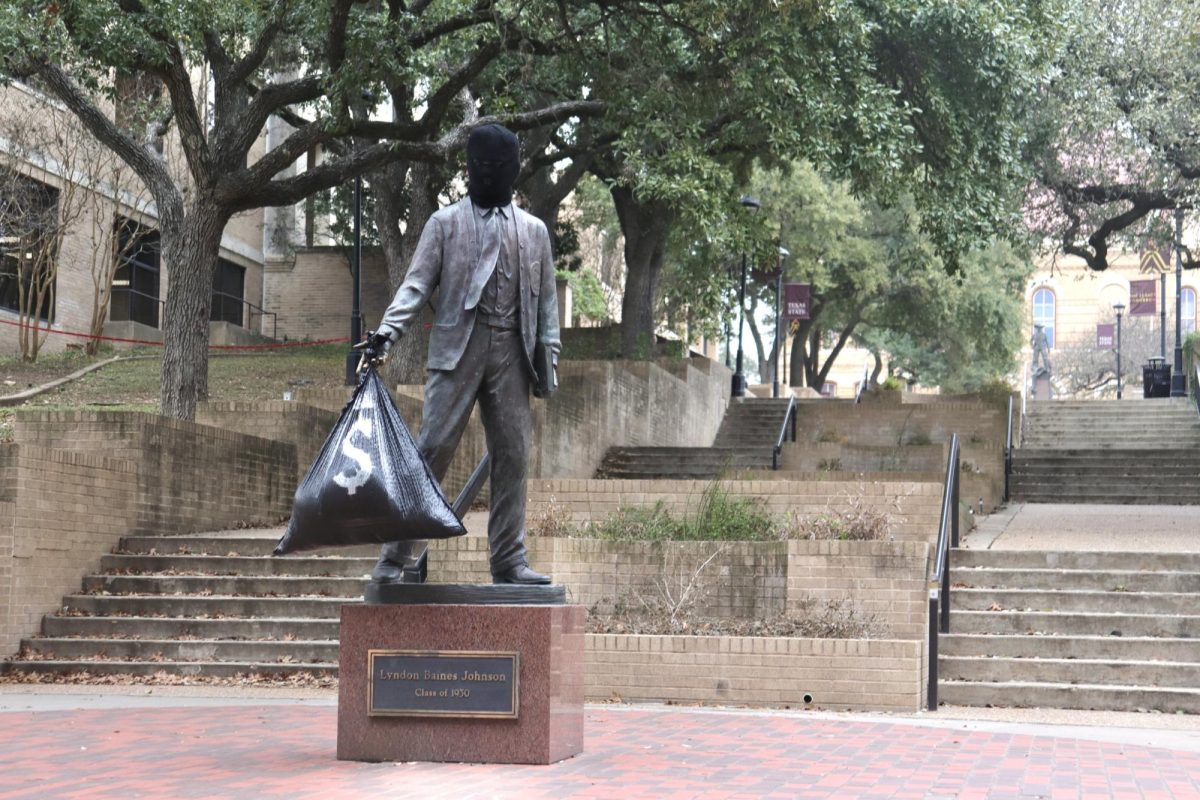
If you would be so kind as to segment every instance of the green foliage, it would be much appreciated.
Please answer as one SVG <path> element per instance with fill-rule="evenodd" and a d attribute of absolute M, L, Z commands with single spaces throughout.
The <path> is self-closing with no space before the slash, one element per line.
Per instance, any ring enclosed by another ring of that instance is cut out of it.
<path fill-rule="evenodd" d="M 572 289 L 572 303 L 574 317 L 576 324 L 581 316 L 595 322 L 603 322 L 609 320 L 609 309 L 603 286 L 595 273 L 589 270 L 580 269 L 572 272 L 560 270 L 555 273 L 558 280 L 566 280 Z"/>
<path fill-rule="evenodd" d="M 1014 389 L 1008 381 L 1002 378 L 993 378 L 983 383 L 976 391 L 981 401 L 998 408 L 1006 412 L 1009 399 L 1013 396 Z"/>
<path fill-rule="evenodd" d="M 947 392 L 973 391 L 1013 369 L 1023 339 L 1024 287 L 1033 270 L 1032 261 L 1026 253 L 1006 243 L 996 243 L 987 248 L 964 254 L 957 274 L 951 276 L 939 270 L 922 270 L 920 279 L 901 286 L 880 307 L 880 314 L 871 318 L 859 337 L 868 347 L 888 353 L 892 370 Z"/>
<path fill-rule="evenodd" d="M 879 388 L 884 391 L 895 392 L 903 391 L 905 384 L 899 379 L 894 376 L 889 376 L 880 384 Z"/>
<path fill-rule="evenodd" d="M 889 355 L 892 368 L 924 383 L 955 391 L 974 387 L 1009 370 L 1020 347 L 1024 284 L 1032 272 L 1032 261 L 1024 251 L 1004 241 L 957 255 L 957 270 L 950 272 L 924 228 L 915 198 L 903 194 L 887 204 L 875 199 L 854 196 L 848 183 L 823 176 L 809 164 L 798 163 L 785 170 L 759 173 L 755 179 L 763 197 L 782 210 L 780 242 L 793 254 L 788 263 L 788 279 L 812 283 L 811 319 L 801 327 L 802 334 L 832 330 L 843 341 L 852 335 L 862 347 Z M 820 362 L 810 348 L 803 353 L 816 379 L 832 362 Z"/>
<path fill-rule="evenodd" d="M 1110 249 L 1122 246 L 1134 250 L 1166 245 L 1174 239 L 1172 208 L 1195 208 L 1200 196 L 1200 125 L 1194 112 L 1195 98 L 1200 95 L 1200 70 L 1196 70 L 1195 47 L 1200 38 L 1200 19 L 1195 2 L 1161 2 L 1157 0 L 1116 0 L 1099 4 L 1083 0 L 1061 0 L 1055 4 L 1058 23 L 1046 29 L 1056 44 L 1054 63 L 1040 78 L 1039 100 L 1027 119 L 1030 131 L 1027 159 L 1034 173 L 1026 199 L 1026 217 L 1048 246 L 1085 259 L 1093 270 L 1107 269 Z"/>
<path fill-rule="evenodd" d="M 1198 390 L 1196 374 L 1196 364 L 1200 354 L 1200 331 L 1191 331 L 1185 338 L 1182 348 L 1184 367 L 1189 396 L 1194 398 Z"/>
<path fill-rule="evenodd" d="M 603 521 L 590 524 L 580 535 L 601 539 L 632 541 L 669 541 L 692 540 L 741 541 L 773 540 L 781 538 L 781 522 L 763 508 L 762 499 L 735 496 L 728 493 L 716 482 L 712 482 L 703 492 L 700 503 L 694 514 L 681 517 L 673 515 L 662 500 L 651 507 L 625 507 Z"/>
<path fill-rule="evenodd" d="M 552 245 L 556 263 L 556 270 L 560 273 L 573 273 L 578 271 L 583 263 L 580 254 L 580 244 L 578 231 L 575 225 L 571 222 L 560 219 L 555 222 L 552 232 Z"/>
<path fill-rule="evenodd" d="M 1187 355 L 1187 360 L 1193 363 L 1200 362 L 1200 331 L 1191 331 L 1183 341 L 1183 350 Z M 1188 383 L 1195 383 L 1189 380 Z"/>
<path fill-rule="evenodd" d="M 354 212 L 354 188 L 352 183 L 319 193 L 314 196 L 313 209 L 317 219 L 329 220 L 329 235 L 337 245 L 348 247 L 353 246 Z M 374 213 L 375 197 L 369 182 L 364 181 L 361 196 L 361 209 L 360 230 L 363 247 L 379 247 L 380 241 Z"/>
<path fill-rule="evenodd" d="M 607 360 L 620 358 L 620 326 L 605 326 L 592 328 L 566 328 L 562 330 L 562 349 L 559 356 L 561 360 Z"/>

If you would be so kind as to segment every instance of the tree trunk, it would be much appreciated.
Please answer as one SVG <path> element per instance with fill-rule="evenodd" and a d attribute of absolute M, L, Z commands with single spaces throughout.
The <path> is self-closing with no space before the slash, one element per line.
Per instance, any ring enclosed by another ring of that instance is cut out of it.
<path fill-rule="evenodd" d="M 655 353 L 656 311 L 667 239 L 674 213 L 664 204 L 637 199 L 633 190 L 616 184 L 611 191 L 625 241 L 626 278 L 622 306 L 622 357 L 630 359 L 650 359 Z"/>
<path fill-rule="evenodd" d="M 883 369 L 883 364 L 881 354 L 877 351 L 872 352 L 874 364 L 869 382 L 871 386 L 879 386 L 879 378 Z"/>
<path fill-rule="evenodd" d="M 208 352 L 212 289 L 222 233 L 228 218 L 227 213 L 215 205 L 200 200 L 185 214 L 181 208 L 164 208 L 160 219 L 163 253 L 169 273 L 168 290 L 163 322 L 164 350 L 160 382 L 161 409 L 164 416 L 187 420 L 194 420 L 197 402 L 208 398 Z"/>
<path fill-rule="evenodd" d="M 759 331 L 754 312 L 758 303 L 753 303 L 746 318 L 756 350 L 759 380 L 759 384 L 771 384 L 774 378 L 774 364 L 766 352 L 761 331 Z"/>
<path fill-rule="evenodd" d="M 426 163 L 391 165 L 380 178 L 378 173 L 372 176 L 372 185 L 377 187 L 375 207 L 376 221 L 387 264 L 389 289 L 393 296 L 407 275 L 410 260 L 427 221 L 437 210 L 438 196 L 446 181 L 441 169 Z M 426 326 L 427 318 L 431 320 L 431 315 L 424 310 L 392 349 L 383 375 L 389 384 L 423 384 L 426 376 L 426 365 L 430 330 Z M 405 192 L 405 177 L 407 173 L 409 191 Z M 406 221 L 403 232 L 399 227 L 402 218 Z"/>
<path fill-rule="evenodd" d="M 806 344 L 804 363 L 806 384 L 819 392 L 823 386 L 823 381 L 819 378 L 820 356 L 820 347 L 823 331 L 818 325 L 812 325 L 809 330 L 808 340 Z"/>
<path fill-rule="evenodd" d="M 811 385 L 806 381 L 807 373 L 807 344 L 809 330 L 812 324 L 810 320 L 801 320 L 793 338 L 789 371 L 789 386 L 800 387 Z"/>

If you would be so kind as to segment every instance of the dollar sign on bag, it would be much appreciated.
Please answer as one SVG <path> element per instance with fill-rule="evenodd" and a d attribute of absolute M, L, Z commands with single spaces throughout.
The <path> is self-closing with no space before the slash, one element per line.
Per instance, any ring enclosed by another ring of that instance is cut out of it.
<path fill-rule="evenodd" d="M 365 437 L 371 436 L 372 426 L 371 419 L 359 417 L 351 428 L 342 445 L 342 453 L 357 464 L 357 469 L 352 475 L 344 475 L 340 472 L 333 477 L 334 482 L 347 489 L 349 495 L 354 495 L 357 489 L 365 484 L 373 472 L 373 465 L 369 454 L 352 443 L 354 432 L 360 432 Z"/>

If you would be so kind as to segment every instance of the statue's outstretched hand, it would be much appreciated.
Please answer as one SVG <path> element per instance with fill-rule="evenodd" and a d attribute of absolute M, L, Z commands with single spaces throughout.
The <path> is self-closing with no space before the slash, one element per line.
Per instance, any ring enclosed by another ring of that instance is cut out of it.
<path fill-rule="evenodd" d="M 386 361 L 388 353 L 392 345 L 392 340 L 384 333 L 377 331 L 368 331 L 366 337 L 353 348 L 361 351 L 365 360 L 373 366 L 378 367 Z"/>

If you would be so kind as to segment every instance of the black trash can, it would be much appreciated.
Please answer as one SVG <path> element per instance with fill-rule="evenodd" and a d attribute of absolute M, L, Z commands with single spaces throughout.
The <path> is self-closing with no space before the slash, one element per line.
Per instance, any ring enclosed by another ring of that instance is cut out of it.
<path fill-rule="evenodd" d="M 1151 357 L 1143 368 L 1144 398 L 1166 398 L 1171 396 L 1171 366 L 1167 364 L 1165 357 Z"/>

